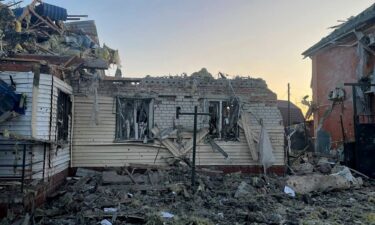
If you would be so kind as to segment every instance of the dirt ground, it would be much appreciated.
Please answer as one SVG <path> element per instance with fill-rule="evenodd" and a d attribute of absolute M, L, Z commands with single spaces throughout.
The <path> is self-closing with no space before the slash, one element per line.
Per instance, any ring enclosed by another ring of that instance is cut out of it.
<path fill-rule="evenodd" d="M 185 168 L 176 168 L 171 170 L 160 171 L 150 171 L 128 175 L 122 171 L 112 172 L 97 172 L 87 173 L 80 177 L 68 178 L 66 183 L 49 200 L 43 207 L 35 209 L 31 214 L 18 219 L 18 223 L 10 223 L 11 218 L 4 219 L 0 224 L 39 224 L 52 225 L 95 224 L 135 224 L 158 225 L 168 224 L 187 225 L 244 224 L 302 224 L 307 225 L 320 224 L 375 224 L 375 186 L 373 181 L 365 180 L 361 188 L 332 191 L 325 193 L 310 193 L 293 197 L 284 193 L 285 178 L 273 176 L 251 176 L 238 173 L 232 174 L 224 174 L 201 171 L 197 174 L 196 193 L 192 193 L 190 183 L 190 171 Z"/>

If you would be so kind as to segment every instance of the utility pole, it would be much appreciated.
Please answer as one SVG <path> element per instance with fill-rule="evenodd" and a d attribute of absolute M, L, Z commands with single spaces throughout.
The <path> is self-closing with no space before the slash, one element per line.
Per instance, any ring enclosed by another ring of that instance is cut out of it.
<path fill-rule="evenodd" d="M 288 101 L 287 118 L 288 116 L 287 123 L 287 127 L 286 131 L 288 136 L 288 149 L 286 150 L 287 164 L 288 169 L 287 170 L 289 171 L 290 162 L 289 159 L 289 154 L 290 136 L 289 136 L 291 133 L 290 127 L 291 123 L 290 108 L 290 83 L 288 83 Z"/>
<path fill-rule="evenodd" d="M 197 116 L 200 115 L 206 115 L 210 116 L 212 114 L 206 113 L 198 113 L 198 107 L 196 106 L 194 107 L 194 112 L 192 113 L 184 112 L 184 113 L 179 111 L 181 111 L 181 108 L 179 107 L 176 108 L 176 118 L 178 119 L 180 115 L 193 115 L 194 117 L 193 139 L 193 150 L 192 167 L 191 182 L 191 186 L 194 194 L 195 190 L 195 187 L 194 189 L 195 183 L 195 176 L 196 152 L 196 144 L 197 126 Z"/>
<path fill-rule="evenodd" d="M 287 113 L 288 115 L 287 126 L 289 129 L 291 121 L 289 120 L 291 120 L 290 113 L 290 83 L 288 83 L 288 107 Z"/>

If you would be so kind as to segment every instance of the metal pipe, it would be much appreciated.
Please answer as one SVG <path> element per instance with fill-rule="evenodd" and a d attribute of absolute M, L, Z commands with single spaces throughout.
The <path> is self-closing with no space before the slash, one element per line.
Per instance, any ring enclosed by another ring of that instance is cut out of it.
<path fill-rule="evenodd" d="M 290 119 L 291 121 L 290 112 L 290 83 L 288 83 L 288 106 L 287 110 L 288 118 L 287 123 L 289 129 L 291 123 Z"/>
<path fill-rule="evenodd" d="M 72 104 L 71 105 L 71 113 L 70 130 L 70 167 L 73 167 L 73 149 L 73 142 L 74 128 L 75 112 L 74 114 L 75 108 L 75 102 L 74 95 L 71 95 Z"/>
<path fill-rule="evenodd" d="M 343 143 L 346 143 L 346 137 L 344 127 L 343 121 L 343 117 L 341 113 L 340 118 L 340 122 L 342 135 Z"/>
<path fill-rule="evenodd" d="M 69 15 L 66 17 L 88 17 L 88 15 Z"/>
<path fill-rule="evenodd" d="M 45 174 L 45 166 L 46 152 L 46 143 L 44 143 L 44 147 L 43 162 L 43 174 L 42 172 L 43 176 L 42 174 L 43 178 L 43 182 L 44 182 Z"/>
<path fill-rule="evenodd" d="M 287 130 L 289 138 L 291 136 L 290 133 L 291 116 L 290 115 L 290 83 L 288 83 L 288 101 L 287 116 L 288 116 L 287 123 Z M 290 143 L 288 140 L 288 148 L 286 152 L 287 162 L 287 167 L 289 171 L 290 163 L 289 155 L 290 147 Z"/>
<path fill-rule="evenodd" d="M 194 189 L 195 183 L 195 175 L 196 167 L 195 169 L 196 159 L 196 143 L 197 125 L 197 116 L 200 115 L 212 115 L 209 113 L 198 113 L 198 108 L 196 105 L 194 108 L 194 113 L 183 113 L 181 112 L 181 108 L 179 107 L 176 108 L 176 119 L 178 119 L 180 115 L 194 115 L 194 121 L 193 140 L 193 150 L 192 169 L 191 182 L 191 186 L 194 193 L 195 191 L 195 187 Z"/>
<path fill-rule="evenodd" d="M 197 124 L 197 117 L 198 111 L 197 113 L 198 108 L 196 105 L 194 108 L 194 121 L 193 138 L 193 152 L 192 167 L 192 171 L 191 184 L 193 192 L 194 194 L 195 190 L 195 175 L 196 153 L 196 142 Z"/>
<path fill-rule="evenodd" d="M 26 145 L 24 145 L 23 152 L 23 160 L 22 169 L 21 184 L 21 192 L 23 192 L 24 184 L 25 173 L 25 169 L 26 153 Z"/>

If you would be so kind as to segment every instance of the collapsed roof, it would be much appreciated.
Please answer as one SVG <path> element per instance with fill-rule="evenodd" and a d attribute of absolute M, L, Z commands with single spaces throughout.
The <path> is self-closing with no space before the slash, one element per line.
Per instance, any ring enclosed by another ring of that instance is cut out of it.
<path fill-rule="evenodd" d="M 54 67 L 59 70 L 63 70 L 70 69 L 74 71 L 80 68 L 97 69 L 107 69 L 110 64 L 120 65 L 120 61 L 118 51 L 112 49 L 105 45 L 100 46 L 95 23 L 91 20 L 87 21 L 65 22 L 72 20 L 79 20 L 86 15 L 69 15 L 67 10 L 61 7 L 45 3 L 39 0 L 34 0 L 32 3 L 22 8 L 18 7 L 16 8 L 10 4 L 0 3 L 0 70 L 29 70 L 32 65 L 26 66 L 24 64 L 40 64 L 41 66 Z"/>

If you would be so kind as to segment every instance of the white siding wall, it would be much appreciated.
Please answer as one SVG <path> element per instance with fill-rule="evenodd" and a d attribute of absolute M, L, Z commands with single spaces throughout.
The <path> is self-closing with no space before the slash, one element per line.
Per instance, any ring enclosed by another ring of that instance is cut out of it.
<path fill-rule="evenodd" d="M 41 74 L 40 76 L 39 85 L 39 89 L 37 99 L 37 108 L 36 113 L 37 111 L 36 120 L 36 138 L 44 140 L 49 140 L 50 126 L 51 104 L 51 98 L 52 80 L 52 76 L 48 74 Z"/>
<path fill-rule="evenodd" d="M 13 133 L 28 137 L 32 137 L 32 112 L 36 112 L 35 119 L 35 134 L 34 138 L 50 141 L 56 141 L 56 127 L 57 97 L 58 89 L 68 94 L 72 94 L 72 88 L 61 80 L 48 74 L 40 74 L 38 90 L 35 94 L 36 104 L 33 104 L 33 84 L 34 74 L 31 72 L 0 72 L 0 78 L 10 84 L 9 74 L 16 84 L 16 92 L 27 94 L 27 105 L 26 114 L 13 119 L 4 123 L 0 124 L 0 130 L 6 129 Z M 47 145 L 46 149 L 45 176 L 51 176 L 69 167 L 70 157 L 70 143 L 62 148 L 55 145 Z M 0 146 L 3 149 L 7 148 L 13 151 L 8 152 L 0 151 L 0 164 L 22 164 L 22 146 L 14 145 L 12 146 Z M 44 145 L 35 145 L 27 148 L 26 163 L 42 161 L 44 156 Z M 20 175 L 22 168 L 12 169 L 0 168 L 0 175 L 7 175 L 11 176 Z M 28 167 L 27 170 L 34 172 L 41 171 L 43 167 L 42 162 Z M 33 175 L 33 178 L 42 178 L 42 172 Z M 32 106 L 37 107 L 33 110 Z"/>
<path fill-rule="evenodd" d="M 21 115 L 21 116 L 17 118 L 0 124 L 0 129 L 2 130 L 6 129 L 17 134 L 30 137 L 31 135 L 31 126 L 32 104 L 32 97 L 33 95 L 32 90 L 34 74 L 30 72 L 0 72 L 0 78 L 10 85 L 11 82 L 9 76 L 12 76 L 13 80 L 16 84 L 16 93 L 25 93 L 27 96 L 27 107 L 25 115 Z"/>
<path fill-rule="evenodd" d="M 74 117 L 74 130 L 73 139 L 72 162 L 72 167 L 90 167 L 123 166 L 127 163 L 154 164 L 160 165 L 165 163 L 164 158 L 173 156 L 163 146 L 155 145 L 146 145 L 134 143 L 113 143 L 115 136 L 115 129 L 116 117 L 113 98 L 100 96 L 99 99 L 99 124 L 96 125 L 92 120 L 93 102 L 93 97 L 75 96 Z M 197 165 L 259 165 L 259 162 L 252 160 L 250 152 L 243 131 L 240 136 L 240 142 L 226 141 L 218 141 L 217 144 L 223 148 L 229 155 L 229 159 L 225 159 L 221 154 L 212 150 L 211 146 L 203 143 L 198 144 L 197 149 Z M 283 128 L 280 124 L 281 117 L 276 107 L 268 107 L 255 105 L 250 107 L 259 117 L 268 121 L 264 123 L 270 135 L 276 159 L 276 165 L 284 165 L 283 152 Z M 163 112 L 166 117 L 161 119 L 172 121 L 175 113 L 175 107 L 169 112 Z M 255 132 L 259 135 L 260 128 L 259 124 L 251 126 Z M 162 124 L 158 119 L 160 116 L 155 113 L 155 123 Z M 251 124 L 258 124 L 254 119 Z M 264 109 L 268 111 L 261 111 Z"/>
<path fill-rule="evenodd" d="M 9 76 L 11 75 L 16 85 L 16 93 L 25 93 L 27 97 L 26 101 L 27 105 L 26 114 L 18 117 L 0 124 L 0 131 L 8 130 L 9 132 L 18 134 L 23 136 L 30 137 L 31 133 L 32 97 L 32 88 L 34 75 L 30 72 L 0 72 L 0 78 L 6 82 L 6 83 L 11 84 Z M 15 145 L 9 145 L 5 146 L 0 146 L 0 164 L 7 165 L 22 164 L 23 152 L 23 146 Z M 6 168 L 0 167 L 0 176 L 21 176 L 21 168 Z M 26 154 L 26 162 L 31 162 L 32 158 L 30 154 Z M 26 151 L 31 152 L 31 150 L 28 146 Z M 10 151 L 4 151 L 6 150 L 12 150 Z"/>
<path fill-rule="evenodd" d="M 60 146 L 56 145 L 52 145 L 47 155 L 46 168 L 46 176 L 51 176 L 60 172 L 68 168 L 70 164 L 70 142 Z M 50 131 L 50 141 L 56 141 L 57 137 L 56 127 L 57 121 L 57 107 L 58 109 L 57 102 L 58 94 L 59 90 L 63 92 L 72 96 L 72 90 L 71 86 L 59 79 L 51 76 L 51 80 L 52 96 L 51 95 L 51 88 L 49 93 L 52 98 L 52 107 L 49 108 L 52 112 L 51 117 L 51 126 L 49 127 Z M 38 148 L 34 150 L 39 152 L 39 153 L 43 153 L 43 149 L 42 146 L 38 146 Z M 40 154 L 38 155 L 44 155 Z"/>

